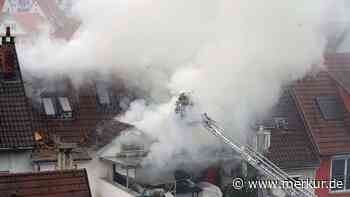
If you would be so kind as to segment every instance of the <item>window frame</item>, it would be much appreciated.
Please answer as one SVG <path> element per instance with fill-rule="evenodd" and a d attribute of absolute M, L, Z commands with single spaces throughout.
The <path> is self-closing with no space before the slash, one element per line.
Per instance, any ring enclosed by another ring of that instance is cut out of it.
<path fill-rule="evenodd" d="M 274 128 L 282 130 L 288 130 L 288 118 L 286 117 L 279 116 L 281 117 L 274 117 L 273 120 Z"/>
<path fill-rule="evenodd" d="M 337 160 L 343 160 L 345 161 L 344 168 L 344 179 L 343 186 L 344 184 L 344 189 L 340 190 L 333 190 L 330 188 L 328 189 L 330 194 L 335 193 L 350 193 L 350 185 L 349 188 L 346 188 L 347 180 L 348 173 L 350 177 L 350 172 L 348 172 L 348 169 L 348 165 L 350 165 L 348 161 L 350 161 L 350 155 L 342 155 L 340 156 L 336 156 L 331 159 L 330 170 L 330 174 L 329 181 L 331 181 L 333 176 L 333 162 Z"/>
<path fill-rule="evenodd" d="M 74 109 L 71 102 L 70 98 L 67 96 L 59 96 L 55 95 L 53 96 L 41 96 L 42 109 L 44 114 L 48 119 L 53 120 L 73 120 L 74 118 Z M 45 99 L 50 99 L 52 103 L 54 112 L 55 112 L 54 114 L 50 115 L 46 113 L 45 108 L 43 101 Z M 70 111 L 65 110 L 63 105 L 59 99 L 60 98 L 65 98 L 69 105 Z"/>
<path fill-rule="evenodd" d="M 343 121 L 345 117 L 344 110 L 344 105 L 343 101 L 339 97 L 331 95 L 323 95 L 315 97 L 315 101 L 316 105 L 321 115 L 323 121 Z M 329 101 L 329 100 L 333 101 L 332 105 L 334 105 L 330 107 L 334 108 L 341 107 L 342 109 L 341 108 L 343 114 L 335 114 L 336 117 L 331 117 L 328 111 L 325 111 L 323 107 L 322 108 L 322 104 L 329 104 L 329 102 L 327 103 L 327 99 Z M 341 106 L 336 106 L 339 105 Z"/>

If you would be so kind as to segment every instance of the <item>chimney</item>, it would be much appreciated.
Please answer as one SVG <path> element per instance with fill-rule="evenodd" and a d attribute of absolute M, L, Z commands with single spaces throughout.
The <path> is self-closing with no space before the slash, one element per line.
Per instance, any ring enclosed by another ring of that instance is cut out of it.
<path fill-rule="evenodd" d="M 260 126 L 259 129 L 256 134 L 256 147 L 257 151 L 263 154 L 267 152 L 268 152 L 270 145 L 271 136 L 271 132 L 269 130 L 265 130 L 263 126 Z"/>
<path fill-rule="evenodd" d="M 9 26 L 7 27 L 6 28 L 6 35 L 4 36 L 2 36 L 2 45 L 13 44 L 15 43 L 15 39 L 14 36 L 11 35 L 11 30 Z"/>
<path fill-rule="evenodd" d="M 0 59 L 2 67 L 1 69 L 0 67 L 0 73 L 5 81 L 17 80 L 18 74 L 17 76 L 16 67 L 16 54 L 14 38 L 15 37 L 11 36 L 11 32 L 10 27 L 6 27 L 6 35 L 2 37 L 2 47 L 1 45 L 2 51 L 2 58 Z"/>
<path fill-rule="evenodd" d="M 62 170 L 73 169 L 73 161 L 72 152 L 75 147 L 76 149 L 76 144 L 74 143 L 59 143 L 58 147 L 58 151 L 57 166 L 59 170 Z"/>

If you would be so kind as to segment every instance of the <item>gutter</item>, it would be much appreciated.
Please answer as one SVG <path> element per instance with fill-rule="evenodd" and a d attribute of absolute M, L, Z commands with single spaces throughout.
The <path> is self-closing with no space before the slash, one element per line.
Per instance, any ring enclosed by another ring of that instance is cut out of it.
<path fill-rule="evenodd" d="M 298 113 L 302 120 L 305 128 L 307 132 L 308 136 L 311 140 L 312 145 L 312 149 L 315 151 L 317 158 L 317 162 L 319 166 L 321 162 L 320 154 L 320 150 L 318 146 L 315 141 L 315 137 L 312 132 L 311 126 L 310 125 L 306 119 L 304 115 L 305 113 L 302 108 L 301 105 L 301 104 L 298 99 L 296 94 L 295 89 L 296 88 L 292 87 L 291 86 L 290 91 L 289 91 L 296 105 Z"/>
<path fill-rule="evenodd" d="M 39 164 L 40 163 L 48 163 L 52 162 L 53 163 L 57 162 L 57 159 L 51 159 L 53 160 L 47 159 L 43 160 L 37 159 L 33 160 L 32 158 L 32 162 L 35 163 Z M 74 159 L 72 160 L 76 162 L 85 161 L 90 161 L 93 159 L 89 158 L 80 158 L 76 159 Z"/>
<path fill-rule="evenodd" d="M 0 148 L 0 151 L 9 151 L 24 150 L 34 150 L 34 147 L 17 147 L 15 148 Z"/>

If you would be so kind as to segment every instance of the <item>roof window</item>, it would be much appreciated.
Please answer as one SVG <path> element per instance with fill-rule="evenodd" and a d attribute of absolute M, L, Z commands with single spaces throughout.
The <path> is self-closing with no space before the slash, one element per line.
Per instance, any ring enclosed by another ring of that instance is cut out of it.
<path fill-rule="evenodd" d="M 334 96 L 320 96 L 316 98 L 316 102 L 321 112 L 322 116 L 324 120 L 343 120 L 345 111 L 344 105 L 340 99 L 338 97 Z"/>

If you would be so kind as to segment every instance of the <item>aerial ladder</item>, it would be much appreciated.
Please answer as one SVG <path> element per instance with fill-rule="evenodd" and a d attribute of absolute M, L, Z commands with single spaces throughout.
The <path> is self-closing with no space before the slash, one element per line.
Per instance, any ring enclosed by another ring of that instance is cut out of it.
<path fill-rule="evenodd" d="M 280 187 L 279 188 L 284 190 L 289 196 L 304 197 L 317 197 L 314 193 L 306 188 L 300 188 L 302 187 L 295 188 L 291 187 L 283 188 L 283 183 L 286 181 L 293 183 L 296 181 L 267 158 L 265 156 L 248 146 L 243 145 L 231 139 L 224 134 L 224 130 L 218 125 L 216 121 L 212 119 L 206 114 L 202 114 L 202 120 L 203 126 L 215 136 L 221 140 L 235 151 L 240 154 L 241 158 L 248 163 L 253 167 L 266 176 L 277 182 Z"/>

